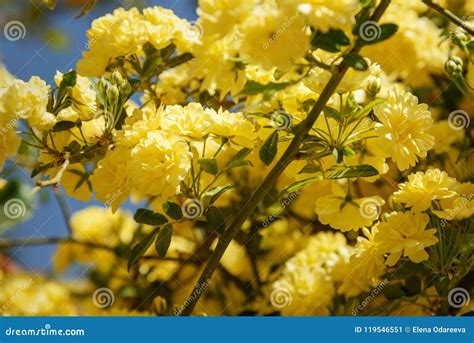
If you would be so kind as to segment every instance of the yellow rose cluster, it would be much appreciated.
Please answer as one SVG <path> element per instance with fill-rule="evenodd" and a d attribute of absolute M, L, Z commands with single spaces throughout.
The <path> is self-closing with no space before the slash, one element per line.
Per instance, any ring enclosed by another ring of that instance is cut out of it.
<path fill-rule="evenodd" d="M 93 315 L 240 315 L 258 315 L 459 314 L 464 312 L 448 304 L 449 289 L 464 286 L 472 271 L 474 195 L 474 159 L 471 126 L 473 77 L 471 33 L 437 17 L 420 1 L 386 1 L 328 0 L 198 0 L 197 19 L 193 24 L 162 7 L 119 9 L 94 20 L 87 33 L 88 45 L 75 70 L 56 72 L 52 86 L 34 75 L 27 82 L 16 78 L 0 64 L 0 167 L 15 165 L 28 171 L 35 183 L 34 194 L 52 186 L 63 207 L 62 191 L 81 202 L 97 201 L 72 215 L 63 208 L 70 235 L 44 242 L 59 243 L 54 260 L 55 271 L 62 274 L 74 264 L 85 268 L 83 281 L 73 285 L 33 276 L 5 263 L 0 304 L 4 315 L 88 314 Z M 4 173 L 1 180 L 0 203 L 6 210 L 13 194 L 21 191 L 17 181 Z M 114 301 L 104 308 L 96 305 L 95 292 L 105 287 Z M 469 6 L 458 5 L 452 12 L 469 16 Z M 9 248 L 7 238 L 0 248 Z"/>

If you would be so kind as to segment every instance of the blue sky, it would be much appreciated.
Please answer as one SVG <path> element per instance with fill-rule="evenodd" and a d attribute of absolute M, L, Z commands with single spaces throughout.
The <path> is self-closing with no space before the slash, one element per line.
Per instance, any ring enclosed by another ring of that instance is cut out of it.
<path fill-rule="evenodd" d="M 8 41 L 0 34 L 0 58 L 10 72 L 20 79 L 27 80 L 34 75 L 39 76 L 47 82 L 51 82 L 57 70 L 64 71 L 74 68 L 86 45 L 87 41 L 85 34 L 93 19 L 101 16 L 124 4 L 139 2 L 131 0 L 114 0 L 98 6 L 89 14 L 81 18 L 75 19 L 75 10 L 61 8 L 48 20 L 48 24 L 61 32 L 65 33 L 68 38 L 68 43 L 65 49 L 60 50 L 56 49 L 36 32 L 29 32 L 26 26 L 26 38 L 15 41 Z M 55 198 L 49 190 L 47 199 L 38 203 L 34 215 L 28 220 L 7 231 L 6 237 L 50 237 L 67 236 L 66 226 Z M 23 247 L 11 251 L 16 262 L 27 269 L 31 269 L 40 272 L 49 273 L 53 269 L 50 262 L 55 250 L 55 245 L 49 246 Z M 191 21 L 196 17 L 194 0 L 147 0 L 147 6 L 153 6 L 157 5 L 172 9 L 176 14 Z M 89 203 L 84 203 L 68 198 L 68 204 L 73 212 L 85 207 L 98 203 L 94 201 Z M 17 172 L 13 175 L 30 183 L 27 173 Z M 6 5 L 0 5 L 0 24 L 4 10 L 1 7 Z"/>

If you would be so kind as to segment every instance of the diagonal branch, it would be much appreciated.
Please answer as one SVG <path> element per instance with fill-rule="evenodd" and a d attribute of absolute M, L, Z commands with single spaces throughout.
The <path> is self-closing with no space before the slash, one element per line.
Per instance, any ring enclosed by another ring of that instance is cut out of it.
<path fill-rule="evenodd" d="M 448 10 L 436 3 L 431 0 L 422 0 L 422 2 L 426 5 L 439 13 L 444 16 L 453 23 L 463 29 L 471 35 L 474 36 L 474 29 L 467 24 L 467 23 L 457 16 L 450 11 Z"/>
<path fill-rule="evenodd" d="M 287 167 L 294 159 L 298 151 L 306 136 L 318 118 L 325 105 L 335 91 L 349 67 L 343 61 L 336 67 L 336 71 L 328 82 L 315 104 L 304 121 L 300 125 L 293 139 L 288 147 L 279 160 L 263 181 L 245 201 L 225 232 L 220 238 L 214 251 L 206 265 L 197 283 L 180 314 L 182 316 L 190 315 L 200 298 L 203 292 L 200 291 L 200 285 L 208 283 L 217 267 L 219 266 L 219 262 L 228 246 L 239 230 L 244 222 L 254 211 L 263 198 L 271 189 L 279 177 Z M 371 21 L 378 22 L 390 3 L 390 0 L 381 0 L 370 19 Z M 364 44 L 356 44 L 348 53 L 357 53 Z"/>

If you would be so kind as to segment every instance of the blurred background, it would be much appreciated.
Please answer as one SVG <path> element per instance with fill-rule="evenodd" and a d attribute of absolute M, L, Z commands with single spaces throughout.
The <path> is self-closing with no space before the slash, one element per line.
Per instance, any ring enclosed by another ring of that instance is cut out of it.
<path fill-rule="evenodd" d="M 57 70 L 64 72 L 74 69 L 83 51 L 87 49 L 86 32 L 94 19 L 111 12 L 118 7 L 129 8 L 134 7 L 141 8 L 153 6 L 160 6 L 171 9 L 179 16 L 190 21 L 196 20 L 196 0 L 98 0 L 94 8 L 88 13 L 77 19 L 88 0 L 57 0 L 55 9 L 51 10 L 39 0 L 0 0 L 0 62 L 6 66 L 7 70 L 18 78 L 27 81 L 32 76 L 36 75 L 51 84 Z M 68 233 L 58 202 L 51 189 L 46 189 L 37 194 L 33 202 L 34 206 L 31 210 L 31 216 L 3 232 L 0 224 L 0 235 L 1 239 L 27 238 L 66 237 Z M 40 245 L 36 246 L 23 246 L 9 251 L 16 264 L 26 269 L 47 274 L 52 273 L 51 259 L 56 249 L 56 245 Z M 8 180 L 17 179 L 31 186 L 35 185 L 25 171 L 15 167 L 11 161 L 8 160 L 0 177 Z M 3 33 L 6 24 L 12 21 L 19 21 L 25 26 L 25 33 L 18 40 L 12 41 L 6 39 Z M 64 197 L 73 213 L 85 207 L 101 204 L 94 200 L 87 203 Z M 124 206 L 132 211 L 138 205 L 129 203 Z M 24 193 L 29 192 L 30 187 L 24 187 Z M 80 271 L 72 269 L 71 273 L 76 274 Z"/>

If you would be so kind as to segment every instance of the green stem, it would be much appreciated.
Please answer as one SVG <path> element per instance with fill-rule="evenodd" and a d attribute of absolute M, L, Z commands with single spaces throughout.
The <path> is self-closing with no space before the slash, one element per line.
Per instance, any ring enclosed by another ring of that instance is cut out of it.
<path fill-rule="evenodd" d="M 72 238 L 73 233 L 72 228 L 70 223 L 71 217 L 71 212 L 69 207 L 64 196 L 59 188 L 54 188 L 53 190 L 56 198 L 60 207 L 69 234 Z"/>
<path fill-rule="evenodd" d="M 334 93 L 337 87 L 348 69 L 348 66 L 342 61 L 337 67 L 335 72 L 330 79 L 313 107 L 306 118 L 300 125 L 292 141 L 277 163 L 258 187 L 254 191 L 249 198 L 245 200 L 237 214 L 230 223 L 228 228 L 219 240 L 215 249 L 204 269 L 195 287 L 186 301 L 180 314 L 182 316 L 188 316 L 192 313 L 203 292 L 199 289 L 201 285 L 210 280 L 221 259 L 229 244 L 238 232 L 245 221 L 254 211 L 263 198 L 265 194 L 268 194 L 279 177 L 287 167 L 294 159 L 298 151 L 306 136 L 319 116 L 327 102 Z M 377 22 L 381 17 L 390 3 L 390 0 L 382 0 L 369 20 Z M 362 44 L 355 44 L 355 47 L 349 52 L 354 53 L 359 51 Z"/>
<path fill-rule="evenodd" d="M 463 29 L 471 35 L 474 36 L 474 29 L 473 29 L 466 24 L 463 20 L 448 10 L 436 3 L 435 3 L 431 0 L 422 0 L 422 2 L 426 5 L 439 13 L 444 16 L 450 21 Z"/>

